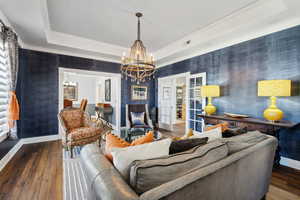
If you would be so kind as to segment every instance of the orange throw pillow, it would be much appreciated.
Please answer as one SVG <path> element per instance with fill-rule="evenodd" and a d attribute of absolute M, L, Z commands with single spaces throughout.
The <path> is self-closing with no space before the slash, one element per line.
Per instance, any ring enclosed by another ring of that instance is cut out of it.
<path fill-rule="evenodd" d="M 223 122 L 225 123 L 216 124 L 218 125 L 210 126 L 205 128 L 205 131 L 208 131 L 216 128 L 221 127 L 222 131 L 223 132 L 227 130 L 229 125 L 229 123 L 227 122 Z"/>
<path fill-rule="evenodd" d="M 113 135 L 114 134 L 110 133 L 106 135 L 105 153 L 105 155 L 108 159 L 109 159 L 112 163 L 113 159 L 111 152 L 111 149 L 115 147 L 118 148 L 122 148 L 130 146 L 130 143 L 129 143 L 122 139 L 117 136 Z"/>
<path fill-rule="evenodd" d="M 149 143 L 154 141 L 154 136 L 153 131 L 149 131 L 146 135 L 139 138 L 135 140 L 131 143 L 131 146 L 139 145 L 142 144 Z"/>

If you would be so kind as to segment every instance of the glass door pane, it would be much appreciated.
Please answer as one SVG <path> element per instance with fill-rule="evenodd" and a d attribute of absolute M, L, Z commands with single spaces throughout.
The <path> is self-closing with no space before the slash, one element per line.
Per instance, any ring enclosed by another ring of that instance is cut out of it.
<path fill-rule="evenodd" d="M 203 105 L 205 105 L 205 99 L 202 99 L 200 95 L 200 86 L 205 85 L 206 79 L 206 75 L 205 73 L 201 73 L 199 74 L 191 75 L 190 78 L 189 82 L 190 84 L 188 100 L 189 102 L 188 114 L 189 112 L 188 122 L 189 128 L 193 129 L 196 132 L 202 132 L 203 122 L 202 118 L 198 117 L 197 114 L 202 114 L 203 109 Z"/>

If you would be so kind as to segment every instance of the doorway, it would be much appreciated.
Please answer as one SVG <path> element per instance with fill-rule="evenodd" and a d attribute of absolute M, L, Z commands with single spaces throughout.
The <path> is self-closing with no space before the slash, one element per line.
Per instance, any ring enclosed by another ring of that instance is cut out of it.
<path fill-rule="evenodd" d="M 205 98 L 201 98 L 200 93 L 200 86 L 206 85 L 206 73 L 200 73 L 191 75 L 190 72 L 175 75 L 164 77 L 158 79 L 158 102 L 159 116 L 158 114 L 160 128 L 174 132 L 179 132 L 175 135 L 183 135 L 190 129 L 197 133 L 201 133 L 204 125 L 202 119 L 196 116 L 202 113 L 206 102 Z"/>
<path fill-rule="evenodd" d="M 112 109 L 105 109 L 105 111 L 109 110 L 110 112 L 105 114 L 107 115 L 105 117 L 116 131 L 120 129 L 121 117 L 121 78 L 120 74 L 109 73 L 84 70 L 73 69 L 59 68 L 59 111 L 65 107 L 64 102 L 71 101 L 72 107 L 79 107 L 82 99 L 87 99 L 87 104 L 85 112 L 87 112 L 92 118 L 96 118 L 96 106 L 103 105 L 107 108 L 109 107 Z"/>
<path fill-rule="evenodd" d="M 187 110 L 186 112 L 187 105 L 187 101 L 186 103 L 187 98 L 188 78 L 190 73 L 188 72 L 161 78 L 158 79 L 158 95 L 159 123 L 159 127 L 166 130 L 178 132 L 178 135 L 184 135 L 186 128 Z"/>

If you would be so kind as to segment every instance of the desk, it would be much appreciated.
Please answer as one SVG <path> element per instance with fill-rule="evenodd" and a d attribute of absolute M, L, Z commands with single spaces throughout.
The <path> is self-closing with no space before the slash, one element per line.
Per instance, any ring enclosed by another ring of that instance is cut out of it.
<path fill-rule="evenodd" d="M 204 119 L 204 123 L 207 124 L 216 124 L 228 121 L 230 126 L 241 127 L 247 127 L 247 131 L 252 131 L 257 130 L 263 133 L 274 136 L 279 140 L 279 130 L 282 128 L 290 128 L 294 126 L 296 124 L 290 123 L 292 122 L 284 121 L 276 122 L 276 123 L 260 119 L 252 118 L 234 118 L 226 116 L 218 115 L 209 115 L 199 114 L 198 117 L 200 117 Z M 275 154 L 274 162 L 274 166 L 279 166 L 280 162 L 280 149 L 281 149 L 279 144 L 278 142 L 278 147 Z"/>

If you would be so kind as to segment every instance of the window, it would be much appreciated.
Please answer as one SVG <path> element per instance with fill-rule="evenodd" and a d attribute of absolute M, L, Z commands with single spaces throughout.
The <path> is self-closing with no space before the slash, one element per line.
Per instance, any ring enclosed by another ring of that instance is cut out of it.
<path fill-rule="evenodd" d="M 9 131 L 7 115 L 8 110 L 9 96 L 9 84 L 10 76 L 8 62 L 8 57 L 7 53 L 4 49 L 4 46 L 3 41 L 0 41 L 0 142 L 4 140 L 7 136 L 8 131 Z"/>

